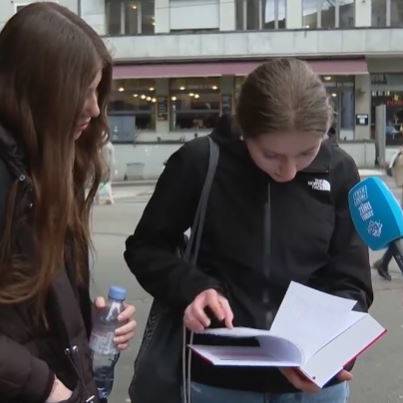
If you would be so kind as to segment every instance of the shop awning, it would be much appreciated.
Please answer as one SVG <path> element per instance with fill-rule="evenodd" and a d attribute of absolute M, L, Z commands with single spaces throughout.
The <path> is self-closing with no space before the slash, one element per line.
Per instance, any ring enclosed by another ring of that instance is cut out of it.
<path fill-rule="evenodd" d="M 113 69 L 113 76 L 115 79 L 134 78 L 159 78 L 192 77 L 201 77 L 231 75 L 244 76 L 250 73 L 253 69 L 259 65 L 262 61 L 241 61 L 219 62 L 168 63 L 160 64 L 141 64 L 115 65 Z M 308 62 L 316 73 L 323 75 L 355 75 L 368 74 L 367 63 L 365 59 L 336 59 L 334 60 L 308 60 Z"/>

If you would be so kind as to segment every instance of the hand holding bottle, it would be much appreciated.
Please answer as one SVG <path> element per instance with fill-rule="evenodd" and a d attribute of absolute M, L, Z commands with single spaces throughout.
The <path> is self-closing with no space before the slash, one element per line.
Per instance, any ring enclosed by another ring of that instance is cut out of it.
<path fill-rule="evenodd" d="M 114 341 L 119 351 L 123 351 L 128 348 L 129 343 L 134 336 L 137 324 L 134 318 L 135 308 L 132 304 L 123 303 L 124 310 L 118 315 L 118 321 L 123 325 L 116 329 Z M 102 297 L 97 297 L 95 301 L 95 305 L 98 310 L 103 310 L 106 306 L 106 300 Z"/>
<path fill-rule="evenodd" d="M 133 318 L 134 312 L 134 307 L 125 303 L 127 292 L 124 288 L 113 286 L 109 289 L 107 302 L 102 298 L 97 298 L 96 304 L 97 308 L 97 314 L 95 318 L 89 344 L 92 351 L 92 355 L 94 379 L 97 387 L 98 395 L 99 399 L 106 399 L 110 394 L 113 386 L 114 378 L 114 367 L 118 360 L 121 350 L 127 348 L 129 342 L 134 335 L 135 322 Z"/>

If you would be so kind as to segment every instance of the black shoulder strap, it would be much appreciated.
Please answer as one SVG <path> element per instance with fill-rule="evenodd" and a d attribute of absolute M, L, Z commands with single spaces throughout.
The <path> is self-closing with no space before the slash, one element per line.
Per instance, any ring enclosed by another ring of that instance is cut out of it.
<path fill-rule="evenodd" d="M 193 264 L 195 264 L 197 260 L 199 251 L 204 224 L 207 206 L 208 201 L 212 184 L 214 179 L 215 173 L 219 158 L 219 146 L 208 136 L 209 144 L 209 163 L 207 173 L 194 219 L 191 229 L 191 235 L 184 254 L 184 260 Z"/>

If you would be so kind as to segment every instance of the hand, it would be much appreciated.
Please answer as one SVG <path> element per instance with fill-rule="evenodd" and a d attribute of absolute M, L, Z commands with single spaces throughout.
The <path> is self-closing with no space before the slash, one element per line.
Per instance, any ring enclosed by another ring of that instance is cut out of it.
<path fill-rule="evenodd" d="M 55 403 L 64 401 L 69 399 L 72 395 L 72 391 L 67 388 L 60 380 L 55 377 L 51 392 L 48 398 L 45 403 Z"/>
<path fill-rule="evenodd" d="M 294 387 L 304 392 L 311 393 L 316 393 L 320 391 L 320 388 L 310 380 L 300 371 L 296 368 L 290 367 L 284 368 L 279 368 L 280 371 Z"/>
<path fill-rule="evenodd" d="M 134 319 L 135 307 L 132 305 L 124 303 L 124 309 L 118 317 L 119 322 L 123 324 L 115 330 L 115 336 L 114 341 L 117 347 L 121 351 L 127 349 L 130 341 L 134 336 L 136 327 L 137 325 Z M 105 299 L 102 297 L 97 297 L 95 301 L 95 305 L 97 309 L 103 309 L 106 305 Z"/>
<path fill-rule="evenodd" d="M 190 330 L 194 332 L 200 332 L 211 325 L 211 321 L 204 310 L 209 307 L 219 321 L 225 321 L 225 326 L 229 328 L 233 328 L 233 320 L 234 316 L 229 304 L 228 300 L 213 289 L 209 289 L 200 293 L 186 309 L 184 315 L 184 325 Z"/>
<path fill-rule="evenodd" d="M 348 371 L 343 369 L 343 370 L 338 373 L 337 376 L 338 380 L 343 381 L 351 381 L 353 379 L 353 375 Z"/>

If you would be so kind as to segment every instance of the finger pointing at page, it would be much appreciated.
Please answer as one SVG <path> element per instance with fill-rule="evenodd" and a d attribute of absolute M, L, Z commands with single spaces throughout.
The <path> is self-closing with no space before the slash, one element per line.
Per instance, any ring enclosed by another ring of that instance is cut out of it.
<path fill-rule="evenodd" d="M 206 309 L 209 308 L 216 318 L 220 321 L 224 321 L 227 327 L 232 327 L 233 315 L 228 300 L 213 289 L 209 289 L 200 293 L 186 309 L 184 315 L 184 325 L 190 330 L 196 332 L 200 332 L 211 325 L 211 320 L 206 313 Z"/>

